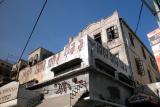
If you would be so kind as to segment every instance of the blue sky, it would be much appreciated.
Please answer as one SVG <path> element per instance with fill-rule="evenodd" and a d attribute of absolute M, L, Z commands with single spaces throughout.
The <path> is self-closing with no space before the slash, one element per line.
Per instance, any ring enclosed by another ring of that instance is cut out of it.
<path fill-rule="evenodd" d="M 110 16 L 116 9 L 133 30 L 135 30 L 136 24 L 137 24 L 138 16 L 141 4 L 141 0 L 48 0 L 48 1 L 42 16 L 40 19 L 38 24 L 23 56 L 24 59 L 26 59 L 31 51 L 39 47 L 43 47 L 51 51 L 56 52 L 62 50 L 64 45 L 68 42 L 68 37 L 76 35 L 80 31 L 87 25 L 105 17 Z M 42 6 L 45 0 L 5 0 L 0 6 L 0 59 L 6 59 L 8 55 L 10 60 L 15 60 L 16 57 L 20 57 L 21 52 L 25 44 L 34 24 Z M 139 28 L 137 34 L 147 47 L 151 50 L 146 34 L 158 27 L 156 21 L 155 17 L 153 17 L 149 10 L 144 6 L 140 23 Z M 11 58 L 11 55 L 16 56 Z"/>

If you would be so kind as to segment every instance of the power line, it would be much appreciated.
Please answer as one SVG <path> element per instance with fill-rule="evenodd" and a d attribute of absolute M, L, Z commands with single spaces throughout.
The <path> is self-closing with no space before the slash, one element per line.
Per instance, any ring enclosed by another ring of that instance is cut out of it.
<path fill-rule="evenodd" d="M 29 42 L 32 36 L 35 29 L 40 18 L 44 9 L 47 2 L 47 0 L 45 0 L 45 3 L 44 3 L 42 8 L 35 23 L 30 34 L 28 39 L 25 45 L 24 49 L 23 49 L 19 59 L 18 62 L 20 61 L 24 53 L 25 49 L 26 49 Z"/>
<path fill-rule="evenodd" d="M 25 49 L 26 49 L 29 42 L 32 36 L 35 29 L 40 18 L 45 7 L 47 2 L 47 0 L 45 0 L 45 1 L 41 10 L 35 23 L 30 34 L 28 39 L 26 43 L 24 48 L 23 49 L 18 61 L 18 63 L 21 59 L 24 53 Z M 17 75 L 16 79 L 17 79 L 18 82 L 19 73 L 19 69 L 18 67 Z"/>
<path fill-rule="evenodd" d="M 141 16 L 143 8 L 143 2 L 142 2 L 139 14 L 137 23 L 136 27 L 135 32 L 136 33 L 138 29 Z"/>

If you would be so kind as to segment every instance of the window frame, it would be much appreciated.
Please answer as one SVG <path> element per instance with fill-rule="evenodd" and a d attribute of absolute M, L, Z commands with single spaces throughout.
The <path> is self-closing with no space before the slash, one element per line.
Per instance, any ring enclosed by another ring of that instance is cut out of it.
<path fill-rule="evenodd" d="M 111 41 L 119 37 L 118 29 L 117 25 L 113 25 L 113 26 L 108 27 L 106 30 L 108 41 Z"/>
<path fill-rule="evenodd" d="M 99 33 L 95 34 L 94 36 L 94 40 L 100 44 L 102 44 L 102 39 L 100 31 Z"/>

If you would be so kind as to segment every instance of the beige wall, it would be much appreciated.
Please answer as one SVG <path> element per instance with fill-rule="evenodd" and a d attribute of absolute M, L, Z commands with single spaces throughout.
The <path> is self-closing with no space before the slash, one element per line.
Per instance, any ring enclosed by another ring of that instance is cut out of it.
<path fill-rule="evenodd" d="M 115 54 L 118 53 L 119 53 L 119 57 L 121 61 L 122 60 L 127 66 L 129 65 L 128 58 L 127 58 L 125 46 L 124 39 L 123 39 L 121 27 L 118 14 L 117 12 L 114 12 L 113 15 L 105 19 L 103 19 L 99 21 L 89 25 L 78 34 L 79 37 L 87 35 L 94 39 L 94 35 L 99 34 L 97 33 L 101 33 L 101 36 L 102 44 L 105 48 L 109 48 L 111 53 Z M 114 40 L 110 42 L 108 42 L 107 34 L 106 29 L 114 25 L 117 25 L 118 28 L 119 38 L 117 38 Z"/>
<path fill-rule="evenodd" d="M 156 82 L 157 81 L 156 78 L 158 78 L 159 74 L 157 70 L 157 69 L 154 68 L 151 63 L 150 58 L 154 59 L 153 55 L 148 51 L 136 36 L 131 30 L 132 29 L 129 29 L 127 25 L 122 22 L 122 24 L 124 35 L 126 38 L 127 42 L 127 46 L 129 54 L 129 56 L 131 63 L 131 67 L 133 72 L 134 80 L 139 83 L 142 84 L 146 84 L 151 83 L 149 77 L 148 71 L 150 72 L 151 76 L 152 82 Z M 143 62 L 144 70 L 144 74 L 138 74 L 137 70 L 136 61 L 135 63 L 135 58 L 140 58 Z M 132 45 L 129 37 L 129 33 L 131 33 L 133 38 L 134 44 L 134 46 Z M 146 59 L 144 58 L 143 53 L 141 47 L 143 47 L 146 57 Z"/>

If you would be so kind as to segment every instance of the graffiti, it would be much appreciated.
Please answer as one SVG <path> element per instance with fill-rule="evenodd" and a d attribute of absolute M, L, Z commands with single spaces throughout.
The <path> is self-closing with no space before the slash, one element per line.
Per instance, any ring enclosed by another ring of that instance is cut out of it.
<path fill-rule="evenodd" d="M 74 88 L 78 87 L 80 91 L 80 88 L 84 88 L 83 87 L 87 88 L 86 84 L 87 86 L 87 82 L 83 80 L 79 80 L 79 82 L 77 79 L 73 78 L 71 83 L 67 82 L 69 81 L 64 81 L 60 83 L 54 84 L 54 87 L 58 90 L 54 93 L 57 94 L 59 94 L 68 93 L 66 92 L 70 90 L 71 92 L 72 88 Z"/>
<path fill-rule="evenodd" d="M 65 57 L 68 57 L 66 56 L 70 54 L 71 56 L 76 50 L 78 48 L 78 52 L 79 50 L 80 52 L 83 47 L 83 39 L 80 39 L 78 42 L 78 46 L 77 44 L 78 47 L 76 48 L 76 42 L 73 42 L 69 44 L 65 47 L 64 54 Z"/>
<path fill-rule="evenodd" d="M 68 82 L 64 81 L 62 83 L 54 84 L 55 88 L 58 87 L 58 90 L 54 93 L 58 94 L 62 94 L 63 92 L 66 93 L 68 88 L 70 90 L 71 90 L 71 86 Z"/>

